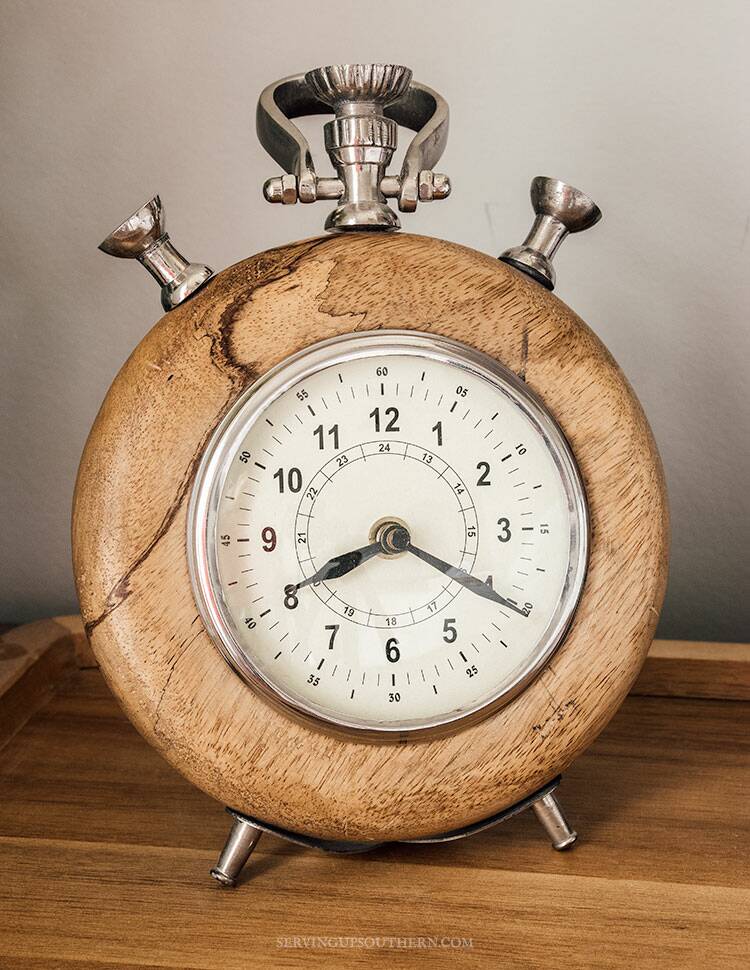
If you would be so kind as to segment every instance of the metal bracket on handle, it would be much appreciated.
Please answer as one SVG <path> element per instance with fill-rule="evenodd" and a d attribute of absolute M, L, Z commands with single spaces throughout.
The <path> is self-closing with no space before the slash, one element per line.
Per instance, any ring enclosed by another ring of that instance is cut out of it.
<path fill-rule="evenodd" d="M 397 197 L 400 212 L 414 212 L 417 206 L 417 202 L 445 198 L 450 194 L 450 182 L 447 176 L 432 172 L 442 155 L 447 142 L 449 125 L 449 109 L 447 103 L 435 90 L 413 81 L 403 98 L 386 109 L 385 114 L 401 126 L 417 132 L 407 150 L 399 176 L 393 179 L 386 177 L 380 185 L 386 197 Z"/>
<path fill-rule="evenodd" d="M 264 193 L 268 201 L 288 204 L 298 202 L 309 203 L 321 198 L 337 198 L 341 193 L 334 195 L 318 194 L 318 182 L 309 144 L 302 131 L 290 120 L 297 117 L 330 113 L 330 109 L 317 99 L 306 83 L 305 76 L 301 74 L 280 80 L 266 87 L 260 95 L 256 113 L 256 127 L 258 138 L 265 149 L 291 178 L 270 179 L 265 183 Z M 330 182 L 338 180 L 324 180 Z"/>
<path fill-rule="evenodd" d="M 288 174 L 267 180 L 263 192 L 269 202 L 288 204 L 328 199 L 341 202 L 325 223 L 327 229 L 398 229 L 400 221 L 384 201 L 396 197 L 401 212 L 414 212 L 418 202 L 448 197 L 450 190 L 449 178 L 433 171 L 447 142 L 449 113 L 446 101 L 431 89 L 412 80 L 411 70 L 395 65 L 341 65 L 322 68 L 275 82 L 262 91 L 258 104 L 256 119 L 257 133 L 262 145 Z M 337 171 L 337 178 L 317 177 L 309 143 L 292 119 L 302 116 L 333 113 L 334 119 L 325 125 L 325 146 Z M 399 176 L 386 176 L 386 169 L 396 147 L 398 125 L 417 131 L 406 153 Z"/>

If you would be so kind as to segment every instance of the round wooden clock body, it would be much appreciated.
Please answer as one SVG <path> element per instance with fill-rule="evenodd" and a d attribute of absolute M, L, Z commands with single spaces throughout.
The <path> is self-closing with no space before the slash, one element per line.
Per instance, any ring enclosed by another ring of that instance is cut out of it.
<path fill-rule="evenodd" d="M 651 642 L 665 586 L 668 523 L 660 462 L 643 412 L 615 361 L 583 322 L 554 295 L 499 261 L 456 245 L 418 236 L 362 233 L 312 239 L 260 254 L 219 273 L 202 291 L 160 320 L 129 358 L 106 397 L 84 452 L 76 492 L 73 529 L 74 564 L 84 623 L 107 681 L 137 728 L 184 776 L 226 805 L 281 828 L 324 839 L 374 841 L 425 837 L 469 825 L 520 801 L 562 771 L 602 730 L 632 685 Z M 456 339 L 508 366 L 537 394 L 567 437 L 585 488 L 590 518 L 588 572 L 574 619 L 561 646 L 534 679 L 505 705 L 442 734 L 399 739 L 362 737 L 327 730 L 285 709 L 243 681 L 224 659 L 202 621 L 192 590 L 187 551 L 188 505 L 198 468 L 215 428 L 243 390 L 289 356 L 327 337 L 393 328 Z"/>

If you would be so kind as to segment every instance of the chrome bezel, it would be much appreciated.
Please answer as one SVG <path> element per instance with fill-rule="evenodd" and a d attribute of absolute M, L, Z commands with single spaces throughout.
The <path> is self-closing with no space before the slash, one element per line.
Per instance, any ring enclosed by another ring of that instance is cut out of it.
<path fill-rule="evenodd" d="M 586 576 L 590 531 L 588 507 L 583 483 L 567 439 L 542 401 L 515 373 L 486 354 L 453 339 L 423 332 L 393 329 L 348 334 L 319 342 L 284 360 L 242 392 L 215 429 L 199 465 L 191 494 L 187 523 L 187 549 L 191 580 L 196 604 L 209 635 L 235 672 L 250 686 L 286 710 L 324 730 L 335 730 L 361 739 L 372 737 L 378 740 L 441 734 L 485 717 L 513 699 L 540 673 L 564 640 L 577 609 Z M 264 411 L 294 385 L 323 369 L 352 360 L 372 356 L 412 355 L 454 365 L 484 379 L 519 406 L 543 437 L 562 479 L 572 523 L 568 570 L 560 602 L 531 657 L 508 684 L 470 708 L 441 715 L 426 721 L 404 721 L 394 724 L 354 720 L 331 715 L 274 684 L 248 659 L 222 597 L 216 552 L 216 518 L 223 484 L 239 443 Z"/>

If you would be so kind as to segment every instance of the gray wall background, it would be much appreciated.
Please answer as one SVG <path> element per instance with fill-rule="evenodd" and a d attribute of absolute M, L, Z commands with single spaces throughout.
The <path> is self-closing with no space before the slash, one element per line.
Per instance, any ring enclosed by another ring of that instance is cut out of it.
<path fill-rule="evenodd" d="M 411 231 L 443 237 L 495 254 L 520 241 L 529 224 L 528 182 L 537 173 L 571 180 L 598 200 L 606 219 L 591 232 L 567 242 L 558 259 L 558 294 L 593 326 L 623 367 L 645 406 L 665 462 L 673 516 L 672 570 L 661 634 L 669 637 L 750 640 L 748 374 L 750 343 L 748 315 L 750 133 L 747 124 L 749 6 L 745 0 L 586 0 L 482 3 L 298 2 L 51 0 L 0 3 L 4 38 L 0 75 L 2 222 L 2 358 L 0 362 L 2 555 L 0 559 L 0 620 L 22 620 L 75 609 L 69 554 L 69 512 L 75 472 L 89 426 L 113 376 L 158 314 L 157 289 L 138 266 L 109 259 L 95 249 L 103 236 L 153 192 L 161 192 L 174 240 L 192 258 L 220 268 L 259 250 L 320 232 L 327 204 L 281 208 L 263 203 L 259 186 L 278 170 L 256 142 L 252 122 L 257 94 L 268 81 L 325 63 L 365 60 L 399 61 L 448 98 L 452 112 L 451 139 L 440 168 L 452 176 L 454 196 L 403 219 Z"/>

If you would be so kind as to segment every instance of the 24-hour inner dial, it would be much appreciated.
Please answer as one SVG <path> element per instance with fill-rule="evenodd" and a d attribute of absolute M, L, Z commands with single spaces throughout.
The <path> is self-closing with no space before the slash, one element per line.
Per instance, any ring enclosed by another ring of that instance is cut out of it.
<path fill-rule="evenodd" d="M 468 486 L 443 458 L 421 446 L 398 439 L 394 431 L 393 439 L 366 441 L 338 452 L 314 474 L 300 501 L 295 520 L 296 551 L 302 577 L 308 578 L 341 540 L 341 535 L 365 537 L 374 535 L 374 528 L 382 519 L 392 520 L 396 509 L 405 513 L 404 490 L 422 492 L 431 498 L 422 508 L 409 508 L 411 524 L 401 521 L 409 529 L 426 536 L 432 519 L 440 522 L 442 531 L 450 537 L 457 567 L 470 570 L 475 562 L 478 540 L 477 516 Z M 312 587 L 321 602 L 350 622 L 368 627 L 406 627 L 432 616 L 455 598 L 462 587 L 419 567 L 411 568 L 405 563 L 395 570 L 380 569 L 377 603 L 367 583 L 319 583 Z M 339 522 L 340 510 L 346 508 L 349 520 L 345 531 Z M 375 508 L 382 513 L 373 519 Z"/>
<path fill-rule="evenodd" d="M 351 336 L 320 344 L 291 359 L 244 394 L 216 432 L 202 464 L 193 494 L 189 541 L 195 595 L 208 629 L 237 671 L 248 681 L 294 710 L 343 728 L 403 732 L 432 728 L 496 706 L 525 686 L 559 644 L 574 612 L 585 573 L 587 538 L 586 500 L 569 449 L 549 414 L 514 375 L 483 355 L 443 338 L 395 331 Z"/>

